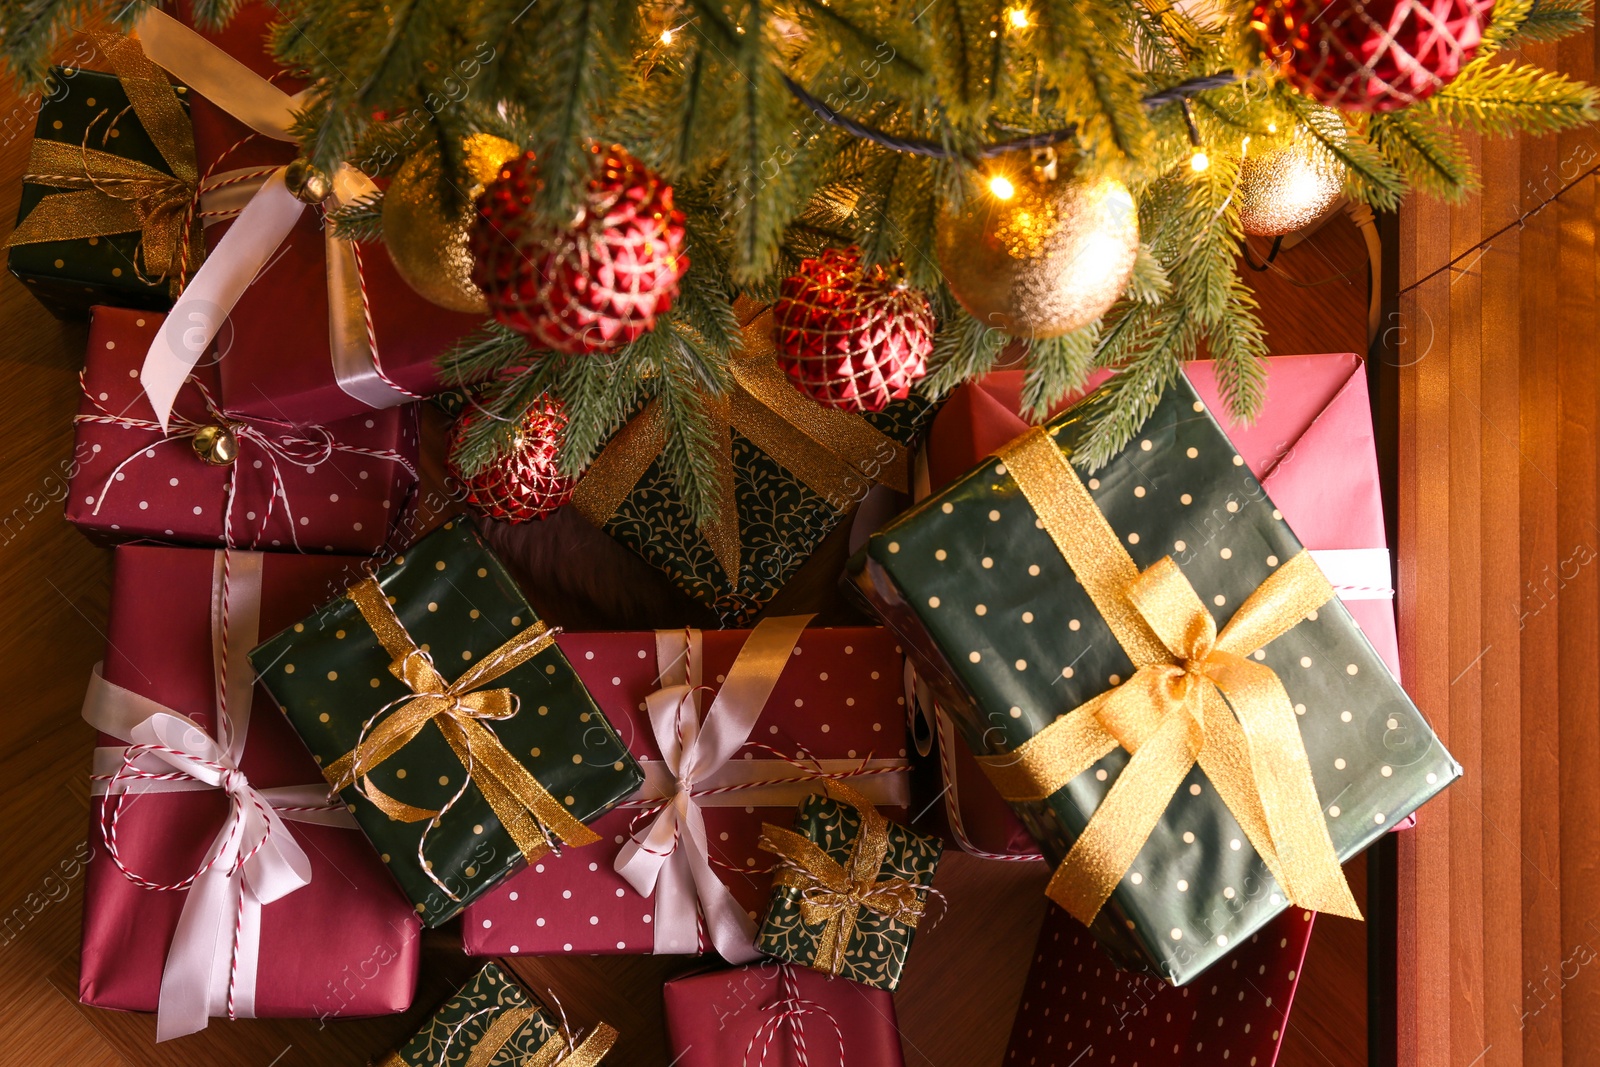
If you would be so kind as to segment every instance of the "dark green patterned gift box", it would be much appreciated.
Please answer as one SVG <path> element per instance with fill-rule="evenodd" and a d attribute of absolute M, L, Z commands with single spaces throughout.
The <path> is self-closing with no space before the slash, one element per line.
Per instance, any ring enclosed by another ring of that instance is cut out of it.
<path fill-rule="evenodd" d="M 909 492 L 911 445 L 935 413 L 935 404 L 916 392 L 878 412 L 859 414 L 825 408 L 796 391 L 776 364 L 770 340 L 770 314 L 762 313 L 744 326 L 745 347 L 732 361 L 733 383 L 722 424 L 724 511 L 710 528 L 697 527 L 660 458 L 664 436 L 655 404 L 638 414 L 613 438 L 577 487 L 572 503 L 587 519 L 669 576 L 678 588 L 715 611 L 726 628 L 745 627 L 876 484 Z"/>
<path fill-rule="evenodd" d="M 792 832 L 764 824 L 760 847 L 777 857 L 771 903 L 757 935 L 756 947 L 767 955 L 891 991 L 897 988 L 913 935 L 923 915 L 926 899 L 942 850 L 940 843 L 884 819 L 862 795 L 836 784 L 829 787 L 835 796 L 813 795 L 801 803 Z"/>
<path fill-rule="evenodd" d="M 441 527 L 366 580 L 361 572 L 350 575 L 351 587 L 304 621 L 266 641 L 250 655 L 258 673 L 328 777 L 343 785 L 341 795 L 428 926 L 439 925 L 544 847 L 548 835 L 571 847 L 594 839 L 585 825 L 637 790 L 643 774 L 511 579 L 469 522 L 459 518 Z"/>
<path fill-rule="evenodd" d="M 380 1061 L 378 1067 L 529 1067 L 559 1063 L 566 1067 L 588 1067 L 601 1061 L 616 1039 L 616 1032 L 602 1022 L 584 1038 L 563 1029 L 562 1020 L 495 963 L 488 964 L 436 1012 L 416 1035 Z"/>
<path fill-rule="evenodd" d="M 1034 773 L 1040 746 L 1022 747 L 1085 703 L 1129 682 L 1135 667 L 1124 646 L 1123 600 L 1114 632 L 1084 585 L 1104 590 L 1102 566 L 1075 573 L 1058 545 L 1096 527 L 1129 565 L 1129 575 L 1174 577 L 1168 557 L 1187 586 L 1185 616 L 1201 657 L 1209 627 L 1224 628 L 1263 584 L 1297 576 L 1311 586 L 1322 580 L 1295 536 L 1184 377 L 1166 392 L 1133 443 L 1092 476 L 1078 472 L 1074 497 L 1086 511 L 1047 505 L 1048 525 L 1005 462 L 993 458 L 876 533 L 849 566 L 854 585 L 909 646 L 923 675 L 997 782 Z M 1288 695 L 1275 719 L 1292 743 L 1232 767 L 1267 768 L 1265 781 L 1292 764 L 1296 724 L 1315 795 L 1298 775 L 1306 827 L 1332 863 L 1355 856 L 1461 773 L 1339 601 L 1308 595 L 1318 606 L 1289 610 L 1261 647 L 1234 652 L 1243 672 L 1269 667 Z M 1184 984 L 1284 909 L 1286 895 L 1198 764 L 1179 779 L 1147 839 L 1124 835 L 1132 861 L 1093 920 L 1091 929 L 1118 961 Z M 1045 779 L 1087 766 L 1042 800 L 1012 803 L 1051 861 L 1060 865 L 1128 766 L 1129 754 L 1112 739 L 1101 757 L 1062 763 Z M 1033 500 L 1039 470 L 1061 477 L 1098 399 L 1093 395 L 1033 435 L 1001 450 L 1027 474 Z M 1242 707 L 1224 684 L 1220 719 L 1208 719 L 1201 748 L 1241 736 L 1232 715 Z M 1182 686 L 1201 682 L 1177 655 L 1160 648 L 1155 663 Z M 1059 871 L 1058 883 L 1091 881 L 1094 865 L 1075 862 Z M 1279 859 L 1299 863 L 1318 849 L 1279 848 Z M 1136 586 L 1113 586 L 1119 599 Z"/>
<path fill-rule="evenodd" d="M 173 283 L 186 268 L 192 272 L 204 254 L 197 225 L 190 219 L 188 243 L 183 238 L 196 183 L 196 165 L 185 87 L 172 85 L 130 39 L 95 34 L 96 60 L 113 66 L 115 74 L 68 66 L 52 68 L 41 103 L 20 201 L 17 229 L 8 241 L 8 267 L 53 314 L 64 319 L 87 319 L 90 307 L 97 304 L 154 310 L 170 308 Z"/>

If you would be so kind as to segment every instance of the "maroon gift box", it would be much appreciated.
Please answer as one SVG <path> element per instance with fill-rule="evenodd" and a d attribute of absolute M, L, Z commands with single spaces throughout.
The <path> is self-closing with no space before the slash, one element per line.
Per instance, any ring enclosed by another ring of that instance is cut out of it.
<path fill-rule="evenodd" d="M 401 1012 L 411 1004 L 417 973 L 420 923 L 358 830 L 296 822 L 287 825 L 311 863 L 311 883 L 262 908 L 255 1014 L 261 1017 L 347 1017 Z M 216 733 L 212 606 L 216 551 L 123 545 L 117 551 L 103 678 L 187 716 Z M 91 802 L 90 855 L 85 892 L 79 997 L 85 1004 L 122 1010 L 153 1011 L 186 892 L 144 889 L 130 881 L 110 858 L 102 834 L 103 797 Z M 227 812 L 227 800 L 219 790 L 134 795 L 116 822 L 119 854 L 130 870 L 155 883 L 170 884 L 189 876 L 203 863 Z M 263 555 L 259 630 L 267 634 L 294 623 L 360 571 L 357 558 Z M 265 692 L 256 687 L 240 769 L 256 788 L 321 783 L 321 772 Z M 121 747 L 125 742 L 101 733 L 99 746 Z"/>
<path fill-rule="evenodd" d="M 162 314 L 99 306 L 93 310 L 65 517 L 80 528 L 112 541 L 140 538 L 214 545 L 222 543 L 232 486 L 232 545 L 370 554 L 382 548 L 403 517 L 417 484 L 418 424 L 414 406 L 374 412 L 322 426 L 293 426 L 280 421 L 243 416 L 219 396 L 216 364 L 200 363 L 178 395 L 169 432 L 162 432 L 137 377 L 147 347 L 163 323 Z M 192 447 L 195 428 L 234 423 L 239 457 L 230 465 L 212 465 Z"/>
<path fill-rule="evenodd" d="M 1003 1067 L 1090 1067 L 1113 1064 L 1131 1067 L 1274 1067 L 1313 925 L 1313 913 L 1295 910 L 1280 915 L 1198 981 L 1178 988 L 1150 976 L 1117 970 L 1082 926 L 1061 908 L 1049 908 L 1013 1027 Z"/>
<path fill-rule="evenodd" d="M 269 262 L 231 311 L 218 340 L 223 390 L 234 410 L 245 414 L 323 423 L 370 411 L 369 406 L 341 389 L 333 371 L 328 326 L 328 292 L 322 211 L 309 208 Z M 486 316 L 449 311 L 423 299 L 401 279 L 381 241 L 358 243 L 362 279 L 382 375 L 395 385 L 419 397 L 440 391 L 433 359 L 483 323 Z M 202 175 L 285 165 L 297 157 L 296 145 L 258 135 L 201 94 L 190 94 L 196 152 Z M 200 33 L 252 70 L 290 94 L 303 87 L 293 79 L 284 77 L 265 45 L 266 32 L 276 13 L 269 4 L 246 4 L 219 30 Z M 206 227 L 207 246 L 214 249 L 230 223 L 220 222 Z"/>
<path fill-rule="evenodd" d="M 1382 549 L 1386 541 L 1364 362 L 1350 353 L 1273 357 L 1267 360 L 1267 401 L 1257 421 L 1249 426 L 1223 425 L 1236 448 L 1310 550 Z M 933 806 L 931 825 L 966 851 L 991 858 L 1029 858 L 1039 855 L 1036 843 L 986 779 L 969 749 L 947 725 L 937 721 L 943 802 Z M 927 448 L 929 482 L 935 491 L 970 470 L 981 458 L 1013 439 L 1027 427 L 1019 414 L 1023 373 L 1003 370 L 956 391 L 940 411 L 930 432 Z M 1348 609 L 1396 677 L 1400 670 L 1391 592 L 1383 588 L 1355 598 L 1333 578 Z M 1185 368 L 1190 380 L 1212 411 L 1221 411 L 1213 362 L 1196 360 Z M 1084 389 L 1095 388 L 1105 377 L 1097 374 Z M 1057 407 L 1064 408 L 1082 394 L 1073 394 Z"/>
<path fill-rule="evenodd" d="M 470 905 L 464 912 L 463 947 L 473 956 L 579 953 L 648 954 L 656 951 L 653 929 L 654 897 L 643 897 L 613 867 L 634 826 L 645 826 L 650 815 L 638 801 L 624 804 L 592 825 L 601 842 L 542 859 Z M 901 760 L 906 754 L 902 656 L 894 636 L 883 628 L 805 629 L 746 744 L 730 763 L 748 758 L 778 760 L 779 756 L 828 760 Z M 644 707 L 647 694 L 661 687 L 654 632 L 563 633 L 556 640 L 601 708 L 650 776 L 663 758 Z M 756 847 L 763 821 L 788 826 L 799 798 L 774 806 L 744 805 L 735 792 L 701 799 L 716 872 L 753 921 L 766 909 L 771 886 L 770 858 Z M 714 692 L 751 631 L 703 631 L 703 680 Z M 790 778 L 811 773 L 805 767 L 779 762 L 772 776 Z M 699 943 L 675 949 L 686 954 L 710 949 L 702 926 Z M 904 807 L 883 807 L 888 818 L 905 821 Z M 851 779 L 858 786 L 868 778 L 905 778 L 903 773 Z M 806 784 L 804 792 L 821 792 L 820 784 Z M 700 703 L 708 709 L 713 699 L 708 691 Z M 734 806 L 713 806 L 719 799 Z"/>
<path fill-rule="evenodd" d="M 668 1036 L 676 1067 L 904 1067 L 893 997 L 889 992 L 804 968 L 768 962 L 682 977 L 665 983 L 663 990 Z"/>

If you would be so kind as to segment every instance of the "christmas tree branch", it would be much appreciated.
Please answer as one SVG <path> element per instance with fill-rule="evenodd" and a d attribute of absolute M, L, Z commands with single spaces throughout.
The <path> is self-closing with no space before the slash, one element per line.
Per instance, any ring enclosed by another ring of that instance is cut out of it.
<path fill-rule="evenodd" d="M 1596 89 L 1560 75 L 1515 62 L 1498 63 L 1482 59 L 1469 64 L 1456 79 L 1426 101 L 1426 110 L 1436 121 L 1494 136 L 1506 136 L 1518 130 L 1536 134 L 1553 132 L 1592 122 L 1598 117 Z"/>

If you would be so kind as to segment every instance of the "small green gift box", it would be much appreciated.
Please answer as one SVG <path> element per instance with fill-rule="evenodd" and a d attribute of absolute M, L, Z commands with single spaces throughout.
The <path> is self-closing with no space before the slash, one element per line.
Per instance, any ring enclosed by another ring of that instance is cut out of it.
<path fill-rule="evenodd" d="M 351 574 L 349 588 L 310 617 L 268 640 L 250 654 L 256 670 L 427 924 L 441 924 L 520 865 L 556 847 L 589 844 L 597 838 L 585 825 L 637 790 L 644 775 L 512 580 L 470 523 L 458 517 L 370 575 Z"/>
<path fill-rule="evenodd" d="M 53 67 L 41 104 L 22 189 L 17 227 L 7 241 L 9 270 L 58 318 L 83 320 L 96 304 L 165 311 L 180 277 L 196 268 L 205 254 L 194 206 L 198 176 L 185 87 L 173 85 L 130 38 L 98 33 L 91 37 L 100 60 L 113 69 L 107 73 L 70 66 Z"/>
<path fill-rule="evenodd" d="M 1007 445 L 962 478 L 881 529 L 850 563 L 855 586 L 906 643 L 921 676 L 956 722 L 987 775 L 1058 866 L 1047 892 L 1083 921 L 1118 961 L 1183 985 L 1290 905 L 1354 916 L 1359 911 L 1339 868 L 1461 773 L 1184 376 L 1177 378 L 1129 446 L 1092 474 L 1078 470 L 1071 457 L 1096 412 L 1097 394 Z"/>
<path fill-rule="evenodd" d="M 939 842 L 884 819 L 864 796 L 836 781 L 828 785 L 828 795 L 813 795 L 800 804 L 793 831 L 764 824 L 759 847 L 777 857 L 771 903 L 757 935 L 756 948 L 767 955 L 891 991 L 898 986 L 913 935 L 924 913 L 927 894 L 943 848 Z"/>
<path fill-rule="evenodd" d="M 602 1061 L 619 1036 L 612 1027 L 601 1022 L 585 1036 L 570 1034 L 559 1018 L 498 965 L 489 962 L 429 1019 L 416 1035 L 381 1060 L 377 1067 L 549 1067 L 559 1062 L 562 1067 L 589 1067 Z"/>
<path fill-rule="evenodd" d="M 776 362 L 770 313 L 762 312 L 743 326 L 744 347 L 731 360 L 732 387 L 726 399 L 707 401 L 717 420 L 723 507 L 715 522 L 702 527 L 694 521 L 661 457 L 665 427 L 655 402 L 643 409 L 612 438 L 576 488 L 572 504 L 586 519 L 665 573 L 680 590 L 715 611 L 725 628 L 745 628 L 875 485 L 910 493 L 911 446 L 937 408 L 916 391 L 878 411 L 859 414 L 824 407 L 794 389 Z"/>

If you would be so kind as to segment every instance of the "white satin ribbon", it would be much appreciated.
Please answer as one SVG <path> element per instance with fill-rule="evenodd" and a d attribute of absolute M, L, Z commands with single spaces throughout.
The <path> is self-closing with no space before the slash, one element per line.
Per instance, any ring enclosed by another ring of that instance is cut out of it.
<path fill-rule="evenodd" d="M 862 762 L 830 760 L 804 781 L 796 766 L 781 760 L 731 760 L 747 740 L 811 615 L 765 619 L 753 628 L 702 719 L 699 708 L 702 657 L 700 631 L 658 631 L 656 645 L 661 688 L 646 698 L 651 725 L 664 760 L 644 762 L 647 783 L 634 800 L 665 799 L 650 825 L 636 833 L 620 850 L 614 868 L 643 896 L 654 894 L 654 946 L 657 953 L 695 953 L 698 949 L 698 917 L 703 915 L 710 944 L 730 963 L 749 962 L 759 957 L 753 946 L 755 931 L 751 919 L 711 867 L 709 843 L 701 810 L 703 806 L 793 805 L 819 788 L 824 775 L 860 771 Z M 861 776 L 879 803 L 904 805 L 908 789 L 905 773 L 882 773 Z M 905 760 L 872 760 L 869 766 L 907 768 Z M 728 792 L 706 795 L 704 791 L 730 787 Z"/>
<path fill-rule="evenodd" d="M 263 178 L 227 232 L 186 285 L 148 351 L 139 377 L 164 431 L 178 391 L 222 327 L 233 307 L 292 231 L 306 205 L 288 191 L 283 167 Z M 135 30 L 149 59 L 260 134 L 277 140 L 296 142 L 291 129 L 301 97 L 286 94 L 197 33 L 151 6 L 137 20 Z M 328 308 L 330 354 L 337 383 L 343 391 L 375 409 L 397 406 L 415 398 L 386 380 L 378 367 L 360 286 L 359 259 L 354 243 L 334 238 L 331 227 L 323 228 L 329 290 Z M 332 176 L 333 191 L 327 202 L 334 208 L 377 191 L 370 178 L 343 162 Z"/>
<path fill-rule="evenodd" d="M 213 650 L 218 687 L 215 737 L 207 733 L 197 722 L 139 694 L 105 681 L 97 666 L 91 678 L 82 713 L 89 725 L 136 746 L 150 746 L 129 762 L 127 748 L 97 747 L 92 793 L 106 796 L 115 778 L 115 793 L 153 793 L 221 789 L 230 800 L 229 813 L 207 853 L 209 859 L 188 890 L 163 970 L 158 1009 L 158 1042 L 202 1030 L 212 1016 L 254 1017 L 262 908 L 311 882 L 310 862 L 283 822 L 289 820 L 355 828 L 345 808 L 331 803 L 325 783 L 257 790 L 239 769 L 249 727 L 254 678 L 247 656 L 258 640 L 262 557 L 255 553 L 215 553 L 212 605 Z M 168 780 L 115 777 L 130 770 L 147 775 L 169 775 Z M 222 594 L 224 566 L 229 567 L 226 598 Z"/>

